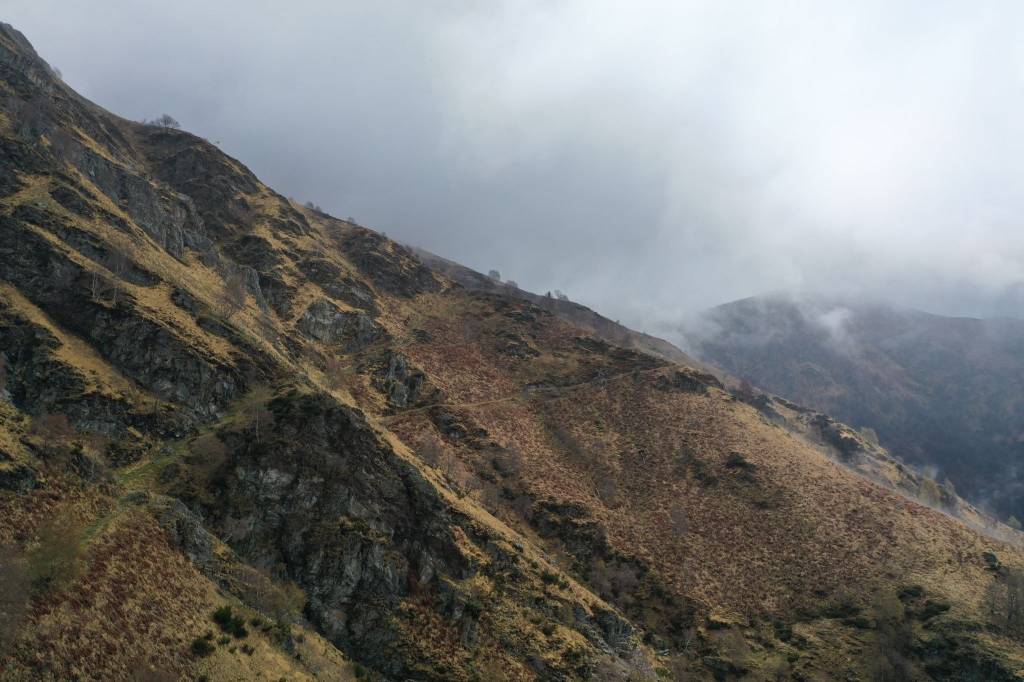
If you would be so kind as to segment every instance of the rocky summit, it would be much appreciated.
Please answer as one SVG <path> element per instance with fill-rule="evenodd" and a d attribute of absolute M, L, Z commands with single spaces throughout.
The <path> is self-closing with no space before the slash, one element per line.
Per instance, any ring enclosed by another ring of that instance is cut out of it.
<path fill-rule="evenodd" d="M 103 110 L 72 91 L 12 26 L 1 25 L 0 41 L 0 677 L 12 680 L 927 680 L 1013 680 L 1024 672 L 1024 558 L 1017 535 L 834 418 L 752 389 L 734 390 L 666 342 L 629 331 L 580 306 L 486 283 L 486 278 L 279 195 L 215 145 L 169 124 L 137 124 Z"/>

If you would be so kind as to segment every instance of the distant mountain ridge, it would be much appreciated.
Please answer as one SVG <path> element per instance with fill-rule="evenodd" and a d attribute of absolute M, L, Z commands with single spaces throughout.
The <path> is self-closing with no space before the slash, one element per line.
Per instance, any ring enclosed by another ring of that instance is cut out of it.
<path fill-rule="evenodd" d="M 774 393 L 832 415 L 856 427 L 870 427 L 893 453 L 905 460 L 949 478 L 966 498 L 995 509 L 1005 518 L 1011 514 L 1024 517 L 1024 320 L 952 318 L 875 303 L 859 303 L 823 298 L 778 295 L 740 300 L 710 309 L 683 330 L 695 355 Z"/>

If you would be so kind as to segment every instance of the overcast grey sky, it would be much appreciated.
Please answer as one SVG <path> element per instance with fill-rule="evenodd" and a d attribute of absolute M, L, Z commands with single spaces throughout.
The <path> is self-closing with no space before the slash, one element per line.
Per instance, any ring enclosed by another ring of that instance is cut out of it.
<path fill-rule="evenodd" d="M 494 268 L 532 290 L 562 289 L 581 302 L 635 327 L 663 333 L 685 312 L 774 289 L 863 292 L 942 313 L 1024 316 L 1024 25 L 1024 2 L 667 2 L 580 0 L 305 2 L 181 0 L 174 2 L 6 0 L 1 18 L 16 25 L 77 91 L 130 119 L 171 113 L 188 129 L 217 142 L 279 191 L 477 268 Z"/>

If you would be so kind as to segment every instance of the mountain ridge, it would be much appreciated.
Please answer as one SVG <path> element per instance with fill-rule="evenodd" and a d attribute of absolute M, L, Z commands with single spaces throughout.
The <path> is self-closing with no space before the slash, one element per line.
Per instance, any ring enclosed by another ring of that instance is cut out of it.
<path fill-rule="evenodd" d="M 985 596 L 1011 590 L 1024 553 L 856 474 L 798 432 L 785 430 L 704 372 L 606 341 L 517 294 L 469 289 L 424 265 L 414 252 L 366 228 L 297 205 L 276 194 L 240 163 L 193 134 L 119 119 L 73 94 L 9 26 L 0 27 L 0 360 L 0 563 L 4 571 L 0 665 L 14 679 L 281 679 L 559 680 L 937 678 L 971 675 L 1013 680 L 1024 666 L 1015 620 L 993 620 Z"/>
<path fill-rule="evenodd" d="M 454 281 L 470 289 L 484 291 L 501 291 L 510 295 L 522 298 L 551 312 L 570 323 L 587 330 L 609 342 L 627 348 L 631 348 L 654 355 L 679 364 L 703 368 L 701 363 L 668 341 L 646 333 L 635 331 L 607 318 L 579 303 L 566 299 L 537 294 L 520 288 L 516 285 L 502 282 L 423 249 L 412 247 L 414 252 L 430 267 L 444 274 Z"/>
<path fill-rule="evenodd" d="M 1022 514 L 1019 502 L 1019 471 L 1013 467 L 1021 452 L 1020 435 L 1024 430 L 1016 397 L 1024 386 L 1024 321 L 1013 318 L 953 318 L 881 304 L 857 304 L 827 299 L 767 298 L 737 301 L 714 309 L 692 328 L 690 336 L 699 355 L 760 386 L 833 415 L 856 426 L 873 428 L 886 446 L 914 465 L 934 468 L 954 481 L 971 499 L 994 507 L 1004 517 Z"/>

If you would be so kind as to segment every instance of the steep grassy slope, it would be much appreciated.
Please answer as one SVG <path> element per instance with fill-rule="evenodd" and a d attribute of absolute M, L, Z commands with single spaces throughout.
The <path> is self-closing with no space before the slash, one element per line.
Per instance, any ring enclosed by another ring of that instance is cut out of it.
<path fill-rule="evenodd" d="M 1014 589 L 1022 552 L 863 478 L 829 457 L 828 451 L 731 396 L 708 374 L 605 341 L 518 296 L 466 289 L 429 268 L 406 249 L 364 228 L 293 205 L 209 143 L 187 133 L 127 122 L 89 104 L 60 82 L 16 30 L 0 27 L 0 473 L 1 669 L 12 679 L 345 679 L 487 680 L 786 679 L 1012 679 L 1024 665 L 1016 620 L 992 617 L 991 599 Z"/>
<path fill-rule="evenodd" d="M 1024 321 L 949 318 L 877 305 L 855 305 L 823 300 L 797 300 L 780 297 L 740 301 L 713 309 L 691 334 L 695 350 L 707 361 L 768 390 L 827 413 L 858 427 L 872 427 L 884 445 L 911 463 L 937 469 L 939 477 L 948 477 L 967 498 L 990 505 L 1005 518 L 1012 514 L 1024 519 L 1020 458 L 1024 452 Z"/>
<path fill-rule="evenodd" d="M 422 327 L 430 343 L 412 343 L 403 350 L 446 392 L 444 404 L 400 412 L 386 423 L 407 442 L 418 443 L 442 462 L 452 453 L 479 479 L 481 499 L 499 515 L 550 544 L 564 565 L 652 633 L 659 648 L 704 647 L 702 665 L 721 660 L 757 675 L 829 675 L 837 669 L 868 676 L 869 660 L 850 664 L 850 649 L 876 656 L 865 633 L 834 615 L 845 610 L 870 617 L 879 600 L 894 598 L 908 585 L 922 585 L 928 595 L 960 605 L 947 617 L 962 624 L 984 619 L 980 603 L 990 570 L 982 555 L 991 543 L 952 519 L 862 479 L 719 388 L 712 377 L 664 364 L 582 338 L 537 308 L 486 297 L 470 306 L 481 342 L 464 344 L 465 313 L 439 315 Z M 796 629 L 808 643 L 797 647 L 777 638 L 775 624 Z M 537 352 L 509 354 L 503 341 L 512 333 Z"/>
<path fill-rule="evenodd" d="M 6 26 L 0 36 L 4 160 L 0 252 L 3 263 L 3 393 L 11 415 L 4 428 L 5 568 L 29 589 L 10 593 L 6 670 L 13 676 L 110 679 L 143 655 L 162 673 L 232 679 L 248 668 L 271 680 L 280 673 L 337 677 L 346 666 L 336 646 L 378 675 L 424 679 L 492 678 L 492 668 L 511 678 L 586 677 L 597 665 L 609 670 L 651 669 L 633 627 L 600 599 L 575 584 L 475 504 L 454 493 L 390 434 L 373 430 L 356 401 L 372 408 L 385 400 L 378 384 L 397 380 L 389 348 L 400 342 L 402 301 L 447 286 L 401 248 L 366 230 L 305 214 L 262 185 L 242 166 L 191 134 L 124 122 L 84 101 L 60 83 L 19 34 Z M 203 637 L 215 607 L 228 600 L 268 625 L 268 657 L 259 635 Z M 136 553 L 187 557 L 179 575 L 155 575 Z M 99 571 L 115 573 L 118 598 L 78 599 L 67 590 L 102 589 Z M 168 609 L 130 619 L 124 593 L 144 604 L 166 603 Z M 315 656 L 301 647 L 317 640 L 313 626 L 333 644 Z M 68 567 L 59 580 L 39 573 L 50 565 Z M 111 533 L 120 552 L 107 553 L 103 544 Z M 108 646 L 116 636 L 133 645 Z"/>

